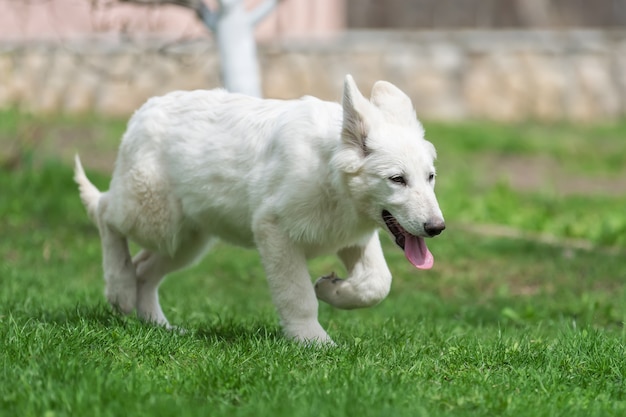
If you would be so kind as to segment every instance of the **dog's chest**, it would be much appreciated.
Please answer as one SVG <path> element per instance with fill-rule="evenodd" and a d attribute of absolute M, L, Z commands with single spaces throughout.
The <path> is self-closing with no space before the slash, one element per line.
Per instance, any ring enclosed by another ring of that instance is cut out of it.
<path fill-rule="evenodd" d="M 328 212 L 310 212 L 308 216 L 286 219 L 284 226 L 294 244 L 300 246 L 308 258 L 334 253 L 343 248 L 357 245 L 374 230 L 375 226 L 358 221 L 355 217 L 349 218 L 338 213 Z"/>

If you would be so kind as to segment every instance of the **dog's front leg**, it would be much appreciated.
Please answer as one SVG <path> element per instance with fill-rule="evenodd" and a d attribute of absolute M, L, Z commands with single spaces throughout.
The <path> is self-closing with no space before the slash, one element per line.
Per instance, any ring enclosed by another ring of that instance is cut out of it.
<path fill-rule="evenodd" d="M 315 285 L 317 298 L 338 308 L 349 309 L 368 307 L 376 304 L 383 300 L 388 294 L 391 286 L 391 274 L 385 262 L 377 231 L 363 245 L 347 247 L 337 252 L 349 272 L 348 279 L 342 279 L 333 274 L 318 279 Z"/>
<path fill-rule="evenodd" d="M 299 342 L 333 344 L 332 340 L 318 322 L 318 303 L 308 270 L 304 253 L 288 237 L 275 221 L 271 220 L 261 220 L 255 223 L 255 239 L 266 273 L 272 298 L 277 310 L 286 336 Z"/>

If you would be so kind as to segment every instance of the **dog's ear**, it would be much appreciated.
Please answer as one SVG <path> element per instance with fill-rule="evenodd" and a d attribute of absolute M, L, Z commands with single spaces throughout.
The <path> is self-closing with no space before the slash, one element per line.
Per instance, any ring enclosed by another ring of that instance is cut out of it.
<path fill-rule="evenodd" d="M 402 124 L 412 124 L 417 121 L 414 109 L 411 100 L 407 95 L 394 85 L 385 81 L 378 81 L 373 86 L 371 94 L 371 103 L 375 105 L 383 114 L 387 121 Z"/>
<path fill-rule="evenodd" d="M 424 142 L 429 153 L 433 160 L 437 159 L 437 153 L 435 148 L 433 144 L 430 142 L 424 139 Z"/>
<path fill-rule="evenodd" d="M 368 134 L 369 129 L 366 122 L 366 114 L 369 110 L 370 103 L 363 96 L 358 89 L 351 75 L 347 74 L 345 78 L 342 103 L 343 109 L 343 118 L 342 137 L 345 143 L 362 151 L 364 156 L 368 153 L 365 141 Z"/>

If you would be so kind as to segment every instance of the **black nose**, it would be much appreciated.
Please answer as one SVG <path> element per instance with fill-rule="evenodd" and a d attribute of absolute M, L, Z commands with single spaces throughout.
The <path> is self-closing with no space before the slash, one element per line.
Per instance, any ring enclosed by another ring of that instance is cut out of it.
<path fill-rule="evenodd" d="M 427 234 L 431 237 L 439 235 L 445 228 L 445 224 L 443 220 L 433 220 L 435 221 L 431 221 L 424 223 L 424 229 Z"/>

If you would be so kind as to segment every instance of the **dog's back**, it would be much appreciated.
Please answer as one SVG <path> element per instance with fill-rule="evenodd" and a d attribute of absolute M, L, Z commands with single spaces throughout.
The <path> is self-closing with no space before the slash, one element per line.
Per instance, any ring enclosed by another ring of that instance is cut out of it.
<path fill-rule="evenodd" d="M 339 144 L 342 112 L 340 105 L 311 98 L 296 100 L 263 100 L 218 90 L 177 92 L 149 100 L 131 119 L 121 145 L 109 193 L 119 195 L 111 202 L 120 206 L 112 210 L 120 216 L 114 221 L 123 233 L 144 246 L 175 251 L 181 234 L 188 223 L 200 225 L 210 234 L 239 245 L 250 246 L 254 243 L 250 227 L 255 209 L 268 198 L 303 199 L 291 203 L 311 205 L 311 200 L 317 198 L 321 186 L 329 179 L 328 161 Z M 281 202 L 280 207 L 291 207 L 287 202 Z M 311 182 L 312 174 L 320 179 Z"/>

